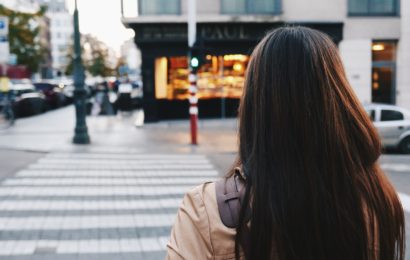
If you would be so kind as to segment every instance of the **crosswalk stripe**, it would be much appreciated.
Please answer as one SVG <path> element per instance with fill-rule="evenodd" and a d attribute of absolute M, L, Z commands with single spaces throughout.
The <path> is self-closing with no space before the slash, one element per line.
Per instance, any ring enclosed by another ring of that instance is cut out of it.
<path fill-rule="evenodd" d="M 43 231 L 59 229 L 57 230 L 71 230 L 105 228 L 127 228 L 150 227 L 168 227 L 172 225 L 176 216 L 173 214 L 143 214 L 121 215 L 118 214 L 114 215 L 100 215 L 64 216 L 58 216 L 24 217 L 16 218 L 4 217 L 0 217 L 0 230 L 5 231 L 32 230 L 37 230 L 41 229 Z"/>
<path fill-rule="evenodd" d="M 165 250 L 168 237 L 157 237 L 153 238 L 118 239 L 102 239 L 80 240 L 73 241 L 71 240 L 40 240 L 36 241 L 30 240 L 16 240 L 0 241 L 0 255 L 29 255 L 34 254 L 37 249 L 42 248 L 48 248 L 53 250 L 58 254 L 77 254 L 110 253 L 115 253 L 119 252 L 123 253 L 140 252 L 151 252 Z"/>
<path fill-rule="evenodd" d="M 177 165 L 183 165 L 188 164 L 186 165 L 203 164 L 209 164 L 208 160 L 204 159 L 184 160 L 127 160 L 103 160 L 105 161 L 97 160 L 92 160 L 66 159 L 49 159 L 40 159 L 37 164 L 43 165 L 44 164 L 75 164 L 80 165 L 84 164 L 91 165 L 98 164 L 119 165 L 123 164 L 132 165 Z"/>
<path fill-rule="evenodd" d="M 57 169 L 66 170 L 79 169 L 77 170 L 85 169 L 95 169 L 95 170 L 99 169 L 122 170 L 168 170 L 166 169 L 173 170 L 177 169 L 182 170 L 187 170 L 200 169 L 209 170 L 213 169 L 213 166 L 209 164 L 199 164 L 189 165 L 185 164 L 181 165 L 170 165 L 172 164 L 166 165 L 167 164 L 159 165 L 155 164 L 137 165 L 126 165 L 122 164 L 114 165 L 97 165 L 99 164 L 91 165 L 84 165 L 78 164 L 80 165 L 66 164 L 35 164 L 28 167 L 30 169 Z"/>
<path fill-rule="evenodd" d="M 139 195 L 143 196 L 152 195 L 179 195 L 183 194 L 194 186 L 192 185 L 164 186 L 162 187 L 145 185 L 137 188 L 129 186 L 88 187 L 86 189 L 83 187 L 17 187 L 3 186 L 0 190 L 0 196 L 74 196 L 97 196 L 134 195 Z"/>
<path fill-rule="evenodd" d="M 55 200 L 57 201 L 49 200 L 25 200 L 23 201 L 7 200 L 0 201 L 0 208 L 4 211 L 18 211 L 41 210 L 63 210 L 67 211 L 74 210 L 119 210 L 144 209 L 178 208 L 181 203 L 182 196 L 179 198 L 163 198 L 152 200 L 153 199 L 135 200 L 96 200 Z"/>
<path fill-rule="evenodd" d="M 218 172 L 215 170 L 169 170 L 165 169 L 157 170 L 123 170 L 114 172 L 110 170 L 105 169 L 99 170 L 60 170 L 56 169 L 52 170 L 46 169 L 42 169 L 38 170 L 34 169 L 25 169 L 27 170 L 22 170 L 16 173 L 15 177 L 66 177 L 64 176 L 73 177 L 107 177 L 114 178 L 137 177 L 173 177 L 177 176 L 184 177 L 207 176 L 211 177 L 218 176 Z"/>
<path fill-rule="evenodd" d="M 86 178 L 88 179 L 80 178 L 42 178 L 38 179 L 30 178 L 10 178 L 3 181 L 2 186 L 18 186 L 22 185 L 27 186 L 34 186 L 53 185 L 57 186 L 68 185 L 82 185 L 80 186 L 89 185 L 155 185 L 166 185 L 175 184 L 179 185 L 186 184 L 194 184 L 198 185 L 203 182 L 213 180 L 208 177 L 176 177 L 172 178 L 160 178 L 162 179 L 154 178 Z"/>
<path fill-rule="evenodd" d="M 167 154 L 134 154 L 126 153 L 116 154 L 100 153 L 102 154 L 94 153 L 53 153 L 43 157 L 45 158 L 68 159 L 86 159 L 84 160 L 93 159 L 99 159 L 103 160 L 107 159 L 132 160 L 139 160 L 168 159 L 166 160 L 174 159 L 185 160 L 202 159 L 206 159 L 207 157 L 203 155 L 189 155 Z"/>

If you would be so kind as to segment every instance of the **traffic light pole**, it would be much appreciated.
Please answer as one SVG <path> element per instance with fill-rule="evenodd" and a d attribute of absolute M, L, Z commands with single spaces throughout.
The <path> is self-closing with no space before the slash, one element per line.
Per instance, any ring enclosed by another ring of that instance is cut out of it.
<path fill-rule="evenodd" d="M 192 50 L 194 46 L 196 38 L 196 0 L 188 0 L 188 31 L 189 61 L 189 67 L 190 71 L 189 78 L 189 84 L 190 82 L 189 90 L 190 96 L 189 101 L 190 105 L 189 109 L 190 119 L 191 141 L 192 146 L 198 144 L 197 140 L 198 124 L 198 107 L 197 102 L 198 104 L 197 91 L 197 69 L 193 63 L 192 65 Z"/>
<path fill-rule="evenodd" d="M 198 113 L 198 107 L 197 105 L 198 99 L 196 95 L 197 91 L 197 79 L 196 70 L 191 67 L 193 66 L 190 66 L 189 82 L 190 84 L 189 91 L 190 95 L 189 100 L 190 105 L 189 109 L 190 119 L 191 141 L 191 144 L 195 145 L 199 144 L 197 143 Z"/>

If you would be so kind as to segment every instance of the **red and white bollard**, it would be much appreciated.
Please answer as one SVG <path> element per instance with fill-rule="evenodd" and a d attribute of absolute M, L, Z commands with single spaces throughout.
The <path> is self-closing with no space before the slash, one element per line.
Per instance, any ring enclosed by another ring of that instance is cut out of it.
<path fill-rule="evenodd" d="M 190 106 L 189 110 L 190 118 L 191 142 L 191 144 L 196 145 L 197 145 L 197 137 L 198 115 L 198 105 L 197 107 L 198 99 L 196 94 L 197 92 L 197 77 L 196 73 L 192 68 L 190 71 L 189 77 L 189 81 L 190 85 L 189 90 L 190 95 L 189 100 Z"/>

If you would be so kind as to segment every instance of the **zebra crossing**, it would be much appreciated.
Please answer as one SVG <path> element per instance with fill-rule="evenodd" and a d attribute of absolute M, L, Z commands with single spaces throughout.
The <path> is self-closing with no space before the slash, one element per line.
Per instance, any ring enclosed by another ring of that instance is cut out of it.
<path fill-rule="evenodd" d="M 5 179 L 0 184 L 0 259 L 149 259 L 163 259 L 170 230 L 183 196 L 189 189 L 203 182 L 218 178 L 218 173 L 204 155 L 176 154 L 113 153 L 105 152 L 79 153 L 55 152 L 47 155 L 28 167 Z"/>

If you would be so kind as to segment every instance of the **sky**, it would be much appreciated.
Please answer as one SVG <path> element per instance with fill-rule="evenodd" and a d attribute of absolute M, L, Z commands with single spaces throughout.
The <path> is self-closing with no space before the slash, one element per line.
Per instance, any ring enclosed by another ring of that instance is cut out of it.
<path fill-rule="evenodd" d="M 91 34 L 114 49 L 118 56 L 120 53 L 120 48 L 122 43 L 134 36 L 134 32 L 130 29 L 126 29 L 121 22 L 121 0 L 77 0 L 78 2 L 79 17 L 80 23 L 80 29 L 81 33 L 87 34 L 87 33 Z M 72 15 L 74 8 L 74 0 L 66 0 L 69 11 Z"/>

